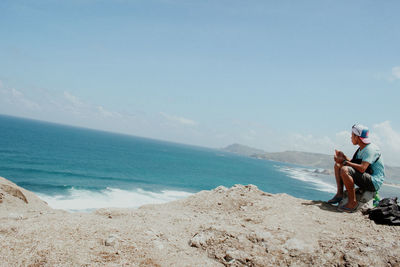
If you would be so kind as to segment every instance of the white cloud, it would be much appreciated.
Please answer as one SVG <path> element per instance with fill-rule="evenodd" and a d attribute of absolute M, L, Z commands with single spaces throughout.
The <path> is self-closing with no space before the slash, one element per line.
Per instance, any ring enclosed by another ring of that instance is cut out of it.
<path fill-rule="evenodd" d="M 102 106 L 97 106 L 96 108 L 99 114 L 104 117 L 111 117 L 109 118 L 115 117 L 113 118 L 117 117 L 121 117 L 123 116 L 119 113 L 114 111 L 110 111 L 106 109 Z"/>
<path fill-rule="evenodd" d="M 12 96 L 15 98 L 22 98 L 23 96 L 23 94 L 19 91 L 13 88 L 12 87 L 11 92 Z"/>
<path fill-rule="evenodd" d="M 351 140 L 351 132 L 349 131 L 343 131 L 336 133 L 336 135 L 335 135 L 337 140 L 341 140 L 346 141 Z"/>
<path fill-rule="evenodd" d="M 395 81 L 395 79 L 400 79 L 400 66 L 396 66 L 392 68 L 392 77 Z"/>
<path fill-rule="evenodd" d="M 171 115 L 167 114 L 163 112 L 160 112 L 160 115 L 164 118 L 171 122 L 172 122 L 184 125 L 194 126 L 198 124 L 198 123 L 190 119 L 189 119 L 182 117 Z"/>
<path fill-rule="evenodd" d="M 334 149 L 337 149 L 342 151 L 347 155 L 353 155 L 355 148 L 351 141 L 351 131 L 350 129 L 348 130 L 344 130 L 339 132 L 335 134 L 334 141 Z"/>
<path fill-rule="evenodd" d="M 67 91 L 64 91 L 62 99 L 66 101 L 61 101 L 61 103 L 57 102 L 57 99 L 49 99 L 58 107 L 72 113 L 76 116 L 80 117 L 94 120 L 99 119 L 104 120 L 102 119 L 120 118 L 125 117 L 121 113 L 114 111 L 108 109 L 101 105 L 95 105 L 88 103 L 84 101 L 80 98 Z"/>
<path fill-rule="evenodd" d="M 319 153 L 332 154 L 335 148 L 341 150 L 347 155 L 352 155 L 356 148 L 351 142 L 351 132 L 345 130 L 337 133 L 333 137 L 323 136 L 318 136 L 299 134 L 293 134 L 287 137 L 285 142 L 281 144 L 283 150 L 295 150 Z M 373 125 L 370 136 L 373 143 L 377 144 L 380 147 L 385 163 L 392 166 L 400 166 L 400 133 L 394 130 L 390 122 L 385 120 L 384 122 Z"/>
<path fill-rule="evenodd" d="M 400 133 L 396 132 L 392 127 L 390 121 L 384 121 L 384 122 L 377 124 L 373 125 L 373 132 L 371 136 L 371 138 L 377 138 L 376 142 L 380 143 L 382 145 L 386 145 L 391 147 L 392 149 L 400 152 Z"/>
<path fill-rule="evenodd" d="M 75 106 L 80 107 L 84 106 L 83 102 L 77 97 L 66 91 L 64 91 L 63 95 L 65 99 Z"/>
<path fill-rule="evenodd" d="M 382 80 L 386 81 L 393 82 L 400 79 L 400 66 L 394 66 L 393 68 L 392 66 L 391 72 L 388 71 L 376 73 L 374 74 L 374 78 L 378 80 Z"/>
<path fill-rule="evenodd" d="M 10 88 L 1 88 L 0 90 L 3 95 L 1 100 L 8 105 L 12 106 L 14 110 L 15 109 L 20 110 L 25 110 L 26 112 L 30 112 L 34 110 L 40 110 L 41 106 L 36 102 L 27 97 L 21 92 L 17 90 L 14 88 L 8 89 Z"/>
<path fill-rule="evenodd" d="M 127 121 L 132 121 L 132 117 L 128 115 L 124 117 L 120 112 L 112 111 L 101 105 L 94 105 L 86 102 L 77 96 L 67 91 L 60 93 L 56 91 L 43 89 L 36 89 L 30 88 L 24 91 L 13 88 L 8 88 L 1 84 L 0 93 L 0 113 L 31 118 L 51 121 L 88 127 L 105 129 L 109 126 L 112 130 L 119 122 L 122 128 L 127 128 L 124 124 L 123 118 Z M 122 120 L 114 120 L 119 117 Z"/>
<path fill-rule="evenodd" d="M 371 139 L 381 148 L 384 159 L 389 165 L 393 165 L 400 166 L 400 133 L 395 131 L 392 127 L 391 122 L 387 121 L 377 124 L 373 125 L 371 133 Z"/>
<path fill-rule="evenodd" d="M 288 142 L 286 146 L 288 150 L 294 150 L 311 152 L 320 153 L 333 153 L 334 147 L 335 149 L 335 144 L 332 139 L 327 136 L 318 137 L 310 134 L 306 135 L 297 133 L 295 134 L 291 134 L 288 138 Z"/>
<path fill-rule="evenodd" d="M 184 132 L 180 126 L 195 126 L 199 124 L 191 119 L 162 113 L 150 114 L 139 111 L 133 113 L 129 111 L 119 112 L 99 103 L 93 104 L 80 97 L 68 91 L 59 92 L 55 90 L 39 88 L 30 88 L 22 90 L 18 89 L 10 89 L 5 86 L 5 88 L 0 88 L 0 113 L 23 117 L 84 127 L 123 133 L 164 140 L 201 145 L 206 145 L 207 136 L 203 137 L 196 127 L 187 127 Z"/>

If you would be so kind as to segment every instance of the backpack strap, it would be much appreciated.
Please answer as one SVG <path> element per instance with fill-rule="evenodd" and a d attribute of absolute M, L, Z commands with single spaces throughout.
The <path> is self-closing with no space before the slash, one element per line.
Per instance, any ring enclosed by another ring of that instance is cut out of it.
<path fill-rule="evenodd" d="M 357 155 L 360 150 L 360 148 L 358 148 L 354 154 L 351 160 L 351 162 L 359 164 L 361 164 L 362 160 L 361 158 L 361 160 L 357 159 L 356 158 Z M 375 161 L 370 164 L 371 165 L 375 163 L 380 159 L 381 155 L 380 153 L 379 155 Z"/>
<path fill-rule="evenodd" d="M 377 162 L 379 160 L 381 156 L 381 154 L 379 154 L 378 158 L 372 163 L 370 164 L 373 164 Z"/>
<path fill-rule="evenodd" d="M 359 147 L 355 152 L 353 156 L 351 161 L 354 162 L 352 161 L 356 160 L 357 153 L 361 150 L 360 149 Z"/>

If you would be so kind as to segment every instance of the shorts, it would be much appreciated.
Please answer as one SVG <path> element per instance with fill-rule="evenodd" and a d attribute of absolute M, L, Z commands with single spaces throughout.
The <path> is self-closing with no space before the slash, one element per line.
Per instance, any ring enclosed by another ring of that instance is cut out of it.
<path fill-rule="evenodd" d="M 347 166 L 349 175 L 353 178 L 354 184 L 355 184 L 361 189 L 366 191 L 370 191 L 375 192 L 376 190 L 372 182 L 372 178 L 370 174 L 365 172 L 363 173 L 361 173 L 353 168 L 349 166 Z"/>

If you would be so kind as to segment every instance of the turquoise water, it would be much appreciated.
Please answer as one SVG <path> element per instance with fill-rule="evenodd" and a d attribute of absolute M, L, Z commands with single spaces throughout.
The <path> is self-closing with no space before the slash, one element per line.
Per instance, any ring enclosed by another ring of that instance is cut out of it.
<path fill-rule="evenodd" d="M 273 193 L 284 193 L 307 199 L 328 199 L 334 190 L 333 184 L 323 177 L 315 177 L 299 170 L 297 166 L 243 157 L 221 151 L 111 133 L 66 126 L 0 115 L 0 175 L 37 194 L 51 206 L 71 210 L 87 210 L 109 206 L 120 207 L 135 207 L 149 203 L 159 203 L 184 197 L 201 190 L 209 190 L 221 185 L 229 187 L 235 184 L 256 184 L 261 190 Z"/>

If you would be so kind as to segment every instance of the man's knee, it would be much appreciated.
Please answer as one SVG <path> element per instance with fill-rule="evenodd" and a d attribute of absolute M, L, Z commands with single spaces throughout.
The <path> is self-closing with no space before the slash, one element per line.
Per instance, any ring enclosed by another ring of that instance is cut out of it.
<path fill-rule="evenodd" d="M 343 175 L 349 176 L 349 168 L 347 166 L 343 166 L 340 170 L 340 174 Z"/>
<path fill-rule="evenodd" d="M 349 167 L 345 166 L 343 166 L 340 170 L 340 175 L 342 179 L 343 182 L 348 186 L 354 185 L 354 181 L 352 175 L 350 174 Z"/>
<path fill-rule="evenodd" d="M 337 163 L 335 163 L 334 167 L 335 171 L 339 171 L 341 169 L 341 165 Z"/>

